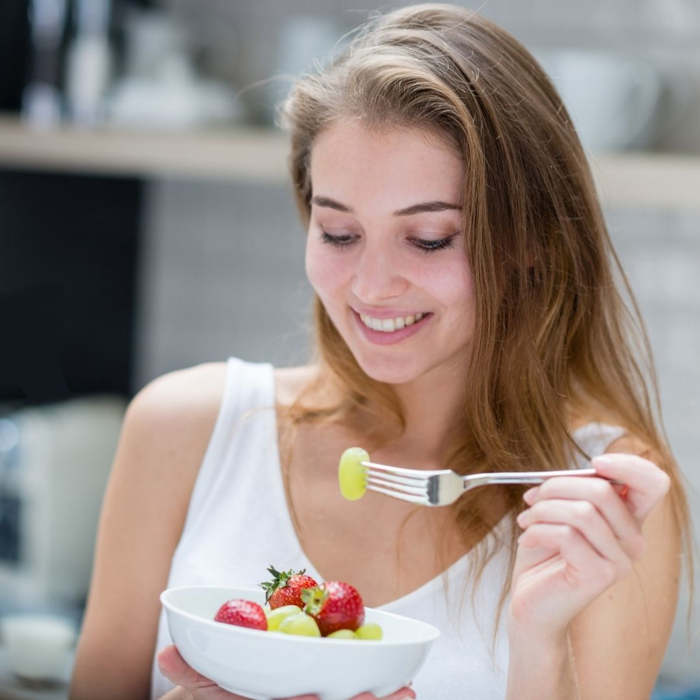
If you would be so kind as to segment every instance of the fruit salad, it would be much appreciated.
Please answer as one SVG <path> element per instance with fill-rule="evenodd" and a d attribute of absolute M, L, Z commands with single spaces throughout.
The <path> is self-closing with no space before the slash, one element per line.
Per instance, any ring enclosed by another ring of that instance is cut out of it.
<path fill-rule="evenodd" d="M 365 608 L 359 592 L 349 583 L 341 581 L 328 581 L 320 583 L 303 571 L 278 571 L 273 565 L 267 569 L 272 578 L 260 584 L 265 593 L 266 601 L 264 605 L 246 599 L 230 599 L 221 605 L 214 618 L 217 622 L 259 630 L 294 635 L 340 639 L 369 640 L 381 640 L 383 636 L 381 626 L 375 623 L 365 623 Z"/>

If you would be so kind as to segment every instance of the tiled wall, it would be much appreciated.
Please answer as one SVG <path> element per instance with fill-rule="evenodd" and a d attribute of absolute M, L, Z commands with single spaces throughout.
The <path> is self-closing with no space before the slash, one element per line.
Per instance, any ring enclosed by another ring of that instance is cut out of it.
<path fill-rule="evenodd" d="M 209 359 L 223 359 L 230 354 L 253 360 L 264 359 L 278 365 L 304 362 L 308 352 L 307 331 L 311 295 L 304 274 L 304 233 L 298 221 L 290 193 L 285 186 L 242 183 L 173 181 L 154 181 L 149 187 L 146 217 L 139 326 L 141 330 L 135 382 L 137 387 L 162 372 Z"/>

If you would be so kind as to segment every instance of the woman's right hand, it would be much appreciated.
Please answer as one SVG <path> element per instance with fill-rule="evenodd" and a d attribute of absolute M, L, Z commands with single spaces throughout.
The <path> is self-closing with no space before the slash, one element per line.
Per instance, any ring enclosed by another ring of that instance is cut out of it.
<path fill-rule="evenodd" d="M 158 663 L 161 673 L 177 686 L 174 690 L 163 696 L 162 700 L 248 700 L 247 698 L 225 691 L 212 681 L 191 668 L 184 660 L 174 645 L 170 645 L 159 652 L 157 658 Z M 417 697 L 411 688 L 403 687 L 394 693 L 379 699 L 371 693 L 362 693 L 349 700 L 408 700 Z M 294 696 L 286 700 L 318 700 L 318 696 L 314 695 Z"/>

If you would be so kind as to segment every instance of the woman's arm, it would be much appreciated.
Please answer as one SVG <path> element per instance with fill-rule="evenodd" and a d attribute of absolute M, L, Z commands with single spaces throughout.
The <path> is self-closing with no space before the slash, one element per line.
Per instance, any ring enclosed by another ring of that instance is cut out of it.
<path fill-rule="evenodd" d="M 521 544 L 532 545 L 517 553 L 521 563 L 516 581 L 521 601 L 528 601 L 531 610 L 521 608 L 510 622 L 509 698 L 573 700 L 639 699 L 648 698 L 655 683 L 675 616 L 680 568 L 680 534 L 673 517 L 666 475 L 651 462 L 633 455 L 643 452 L 631 439 L 617 441 L 611 449 L 631 454 L 615 456 L 612 469 L 627 472 L 630 491 L 627 500 L 622 500 L 614 488 L 602 484 L 588 500 L 573 488 L 571 479 L 540 489 L 528 513 L 520 521 L 525 530 Z M 573 614 L 566 625 L 532 624 L 538 613 L 544 619 L 564 621 L 568 612 Z"/>
<path fill-rule="evenodd" d="M 149 384 L 133 399 L 126 413 L 101 513 L 90 592 L 80 637 L 70 691 L 71 700 L 121 698 L 132 700 L 148 697 L 160 606 L 159 594 L 166 586 L 172 555 L 180 536 L 192 488 L 217 415 L 224 381 L 224 365 L 208 364 L 166 375 Z"/>

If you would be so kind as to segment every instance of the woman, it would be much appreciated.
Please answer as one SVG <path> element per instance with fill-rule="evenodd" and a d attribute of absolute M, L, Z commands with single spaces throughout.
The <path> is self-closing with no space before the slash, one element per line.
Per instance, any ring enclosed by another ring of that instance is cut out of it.
<path fill-rule="evenodd" d="M 614 274 L 628 288 L 609 239 L 584 154 L 561 100 L 531 55 L 506 32 L 464 8 L 437 4 L 408 7 L 371 18 L 332 64 L 299 80 L 282 107 L 283 126 L 291 132 L 290 167 L 298 209 L 307 232 L 306 271 L 315 293 L 316 358 L 306 367 L 278 369 L 233 358 L 164 375 L 139 392 L 128 409 L 103 509 L 93 579 L 72 685 L 71 698 L 158 696 L 215 700 L 232 697 L 185 665 L 169 639 L 157 596 L 167 586 L 200 583 L 257 584 L 269 563 L 355 584 L 367 604 L 432 621 L 443 633 L 414 683 L 391 698 L 647 698 L 654 684 L 675 615 L 681 556 L 689 531 L 689 516 L 678 470 L 654 416 L 654 380 L 642 371 L 649 354 L 641 324 L 625 307 Z M 593 463 L 597 476 L 552 478 L 534 490 L 508 485 L 474 489 L 449 508 L 423 509 L 373 493 L 354 503 L 343 501 L 336 484 L 337 457 L 350 445 L 363 445 L 379 462 L 469 472 L 552 469 Z"/>

